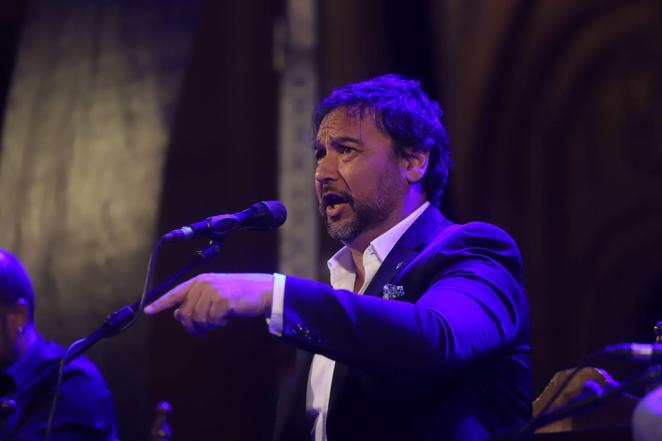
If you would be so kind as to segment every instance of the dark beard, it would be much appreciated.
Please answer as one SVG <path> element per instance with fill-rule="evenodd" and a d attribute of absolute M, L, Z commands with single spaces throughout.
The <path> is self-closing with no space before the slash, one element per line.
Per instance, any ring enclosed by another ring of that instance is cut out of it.
<path fill-rule="evenodd" d="M 354 218 L 347 222 L 337 223 L 330 223 L 326 213 L 326 205 L 322 203 L 319 204 L 319 211 L 328 233 L 332 238 L 346 244 L 350 243 L 363 232 L 367 230 L 378 226 L 387 220 L 392 211 L 396 208 L 397 202 L 397 192 L 395 183 L 387 178 L 383 190 L 377 198 L 364 201 L 357 201 L 350 195 L 344 192 L 340 193 L 354 213 Z"/>

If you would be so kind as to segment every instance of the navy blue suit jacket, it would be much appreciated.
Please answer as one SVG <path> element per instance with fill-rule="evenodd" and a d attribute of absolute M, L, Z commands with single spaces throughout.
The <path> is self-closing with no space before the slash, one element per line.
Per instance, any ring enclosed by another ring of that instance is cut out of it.
<path fill-rule="evenodd" d="M 65 368 L 50 436 L 51 441 L 112 441 L 116 439 L 116 426 L 113 405 L 110 393 L 98 369 L 86 357 L 79 357 L 68 364 Z M 37 340 L 16 364 L 9 369 L 7 374 L 12 378 L 16 386 L 16 391 L 10 395 L 16 401 L 16 411 L 5 421 L 0 424 L 0 441 L 34 441 L 43 440 L 52 403 L 56 380 L 55 375 L 59 360 L 64 354 L 64 349 L 55 343 L 45 341 L 39 335 Z"/>
<path fill-rule="evenodd" d="M 274 440 L 309 440 L 314 416 L 306 415 L 305 400 L 308 372 L 314 352 L 336 360 L 327 423 L 328 440 L 480 440 L 529 419 L 531 412 L 529 352 L 529 310 L 523 286 L 521 257 L 513 240 L 499 228 L 484 223 L 452 224 L 434 207 L 429 207 L 405 233 L 387 257 L 362 296 L 320 283 L 287 276 L 285 288 L 283 338 L 299 348 L 294 375 L 280 396 Z M 404 295 L 396 299 L 383 299 L 384 284 L 403 286 Z"/>

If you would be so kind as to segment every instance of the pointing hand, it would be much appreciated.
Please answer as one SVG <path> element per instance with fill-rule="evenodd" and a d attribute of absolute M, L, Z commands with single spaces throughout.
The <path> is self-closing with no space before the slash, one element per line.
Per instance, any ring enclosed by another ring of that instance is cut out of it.
<path fill-rule="evenodd" d="M 195 334 L 201 334 L 209 330 L 225 326 L 232 317 L 250 317 L 270 315 L 271 311 L 273 288 L 273 274 L 213 274 L 200 275 L 179 285 L 145 308 L 144 312 L 148 315 L 156 314 L 175 305 L 174 316 L 188 332 Z"/>

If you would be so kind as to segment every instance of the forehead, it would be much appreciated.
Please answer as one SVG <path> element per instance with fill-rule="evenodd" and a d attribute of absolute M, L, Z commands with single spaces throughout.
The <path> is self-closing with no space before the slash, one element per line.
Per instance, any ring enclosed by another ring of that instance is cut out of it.
<path fill-rule="evenodd" d="M 375 123 L 374 116 L 371 111 L 359 111 L 358 109 L 336 108 L 327 114 L 322 120 L 316 135 L 316 141 L 324 143 L 335 138 L 346 137 L 351 137 L 363 141 L 368 137 L 377 136 L 385 136 L 378 128 Z"/>

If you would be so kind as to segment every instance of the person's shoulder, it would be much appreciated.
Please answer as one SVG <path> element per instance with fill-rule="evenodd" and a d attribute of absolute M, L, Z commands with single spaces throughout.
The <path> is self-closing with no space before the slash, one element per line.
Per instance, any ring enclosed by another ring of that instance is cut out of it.
<path fill-rule="evenodd" d="M 475 246 L 480 244 L 498 249 L 517 249 L 517 246 L 513 238 L 503 229 L 495 225 L 489 223 L 478 221 L 464 223 L 449 223 L 439 230 L 431 243 L 438 245 L 450 247 L 459 246 Z"/>
<path fill-rule="evenodd" d="M 78 382 L 99 384 L 105 386 L 105 382 L 101 373 L 95 364 L 85 356 L 79 356 L 67 364 L 64 370 L 63 381 L 69 381 L 74 380 Z M 67 352 L 57 343 L 53 341 L 47 341 L 44 345 L 40 357 L 42 363 L 57 361 Z"/>
<path fill-rule="evenodd" d="M 524 265 L 521 253 L 516 243 L 508 233 L 498 226 L 484 222 L 469 222 L 464 224 L 456 223 L 448 223 L 442 226 L 428 242 L 426 246 L 419 255 L 414 264 L 421 265 L 426 271 L 442 274 L 476 273 L 484 276 L 494 270 L 510 274 L 518 284 L 524 283 L 522 277 Z"/>
<path fill-rule="evenodd" d="M 81 356 L 72 361 L 65 367 L 59 389 L 53 429 L 55 435 L 87 433 L 86 439 L 112 439 L 111 435 L 115 433 L 115 415 L 110 392 L 98 368 L 88 359 Z M 30 404 L 30 417 L 23 430 L 31 430 L 42 425 L 46 419 L 51 407 L 54 392 L 58 390 L 55 372 L 47 376 L 26 390 L 25 398 Z M 35 364 L 42 368 L 50 366 L 57 371 L 57 361 L 64 355 L 65 350 L 55 342 L 45 340 L 34 354 Z M 81 439 L 74 436 L 72 439 Z"/>
<path fill-rule="evenodd" d="M 88 401 L 94 403 L 102 401 L 111 401 L 111 396 L 110 391 L 100 371 L 94 363 L 85 357 L 81 356 L 71 362 L 65 369 L 62 382 L 62 388 L 61 393 L 65 401 L 68 395 L 73 399 L 77 401 Z"/>
<path fill-rule="evenodd" d="M 94 363 L 85 357 L 79 357 L 68 365 L 64 372 L 58 405 L 58 413 L 62 420 L 67 420 L 94 430 L 105 431 L 111 430 L 114 425 L 115 415 L 110 391 L 101 373 Z"/>
<path fill-rule="evenodd" d="M 70 363 L 65 370 L 65 374 L 72 376 L 78 377 L 83 381 L 99 384 L 105 388 L 105 381 L 99 369 L 92 361 L 85 357 L 81 356 Z"/>

